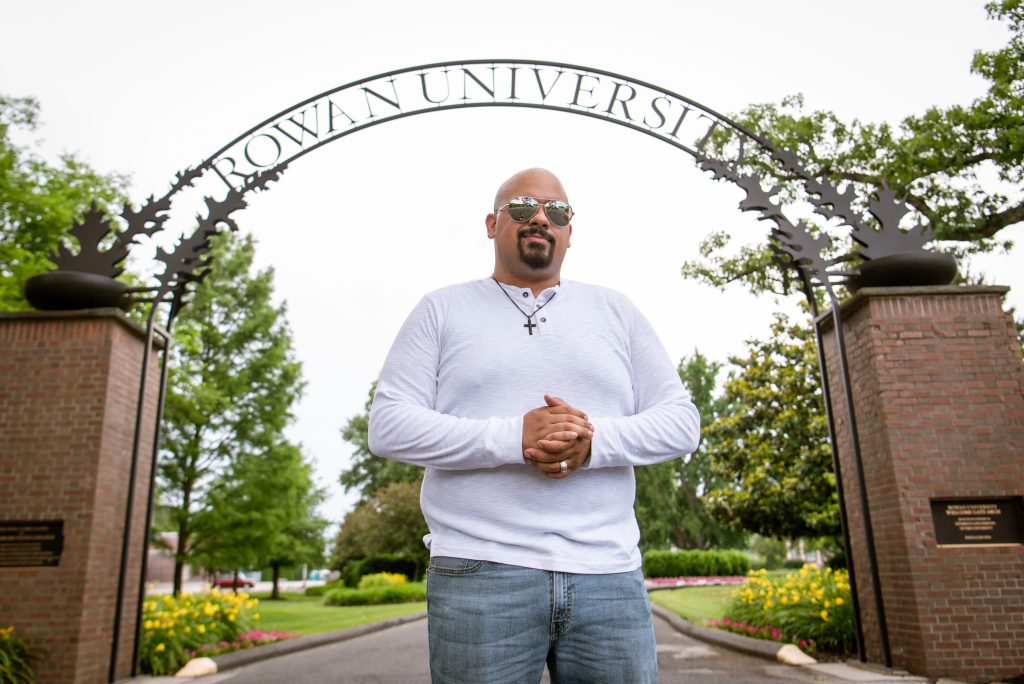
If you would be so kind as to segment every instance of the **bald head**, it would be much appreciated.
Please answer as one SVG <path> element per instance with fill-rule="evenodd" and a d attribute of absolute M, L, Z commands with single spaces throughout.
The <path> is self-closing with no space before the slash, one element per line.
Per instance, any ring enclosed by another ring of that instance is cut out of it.
<path fill-rule="evenodd" d="M 535 196 L 530 192 L 523 190 L 539 185 L 558 190 L 559 196 L 551 196 L 537 197 L 541 199 L 560 199 L 564 201 L 569 201 L 564 188 L 555 174 L 543 168 L 531 168 L 518 172 L 501 184 L 495 196 L 494 207 L 495 211 L 513 197 L 525 195 Z"/>

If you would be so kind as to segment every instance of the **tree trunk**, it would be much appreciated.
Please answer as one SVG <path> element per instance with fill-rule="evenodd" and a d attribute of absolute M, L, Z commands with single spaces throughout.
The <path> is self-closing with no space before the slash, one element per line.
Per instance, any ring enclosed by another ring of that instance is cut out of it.
<path fill-rule="evenodd" d="M 272 600 L 276 600 L 280 599 L 278 583 L 280 578 L 280 565 L 277 563 L 272 563 L 271 565 L 273 573 L 273 581 L 271 597 Z"/>
<path fill-rule="evenodd" d="M 185 561 L 187 544 L 190 531 L 186 521 L 179 522 L 177 546 L 176 544 L 173 580 L 173 595 L 176 597 L 180 595 L 182 591 L 183 577 L 183 569 Z"/>

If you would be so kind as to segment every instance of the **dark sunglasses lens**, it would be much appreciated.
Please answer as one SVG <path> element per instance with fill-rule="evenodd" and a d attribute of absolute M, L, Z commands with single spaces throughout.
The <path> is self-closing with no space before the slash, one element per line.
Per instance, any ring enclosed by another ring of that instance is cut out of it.
<path fill-rule="evenodd" d="M 556 225 L 563 227 L 569 224 L 571 219 L 572 213 L 571 207 L 566 203 L 559 201 L 550 201 L 545 204 L 545 212 L 549 219 Z"/>
<path fill-rule="evenodd" d="M 509 216 L 513 221 L 520 222 L 525 222 L 531 219 L 535 215 L 539 208 L 539 202 L 532 198 L 515 198 L 509 202 L 508 207 Z"/>

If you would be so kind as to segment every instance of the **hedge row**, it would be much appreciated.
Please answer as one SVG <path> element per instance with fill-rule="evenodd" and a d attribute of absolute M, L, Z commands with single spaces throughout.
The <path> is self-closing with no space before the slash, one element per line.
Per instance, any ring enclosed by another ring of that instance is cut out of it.
<path fill-rule="evenodd" d="M 423 582 L 402 584 L 385 587 L 377 587 L 365 589 L 356 589 L 345 587 L 335 588 L 326 592 L 324 598 L 324 605 L 332 606 L 378 605 L 395 603 L 418 602 L 426 600 L 426 588 Z"/>
<path fill-rule="evenodd" d="M 649 578 L 670 577 L 701 577 L 746 575 L 750 568 L 750 559 L 741 552 L 733 550 L 700 550 L 662 551 L 652 550 L 644 554 L 643 561 L 644 575 Z"/>

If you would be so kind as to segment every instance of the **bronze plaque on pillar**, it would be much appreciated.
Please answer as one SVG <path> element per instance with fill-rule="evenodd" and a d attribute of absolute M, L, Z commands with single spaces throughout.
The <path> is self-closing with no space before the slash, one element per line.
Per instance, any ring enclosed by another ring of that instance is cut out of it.
<path fill-rule="evenodd" d="M 0 521 L 0 568 L 9 567 L 55 567 L 59 565 L 63 544 L 63 520 L 55 521 Z"/>
<path fill-rule="evenodd" d="M 931 506 L 937 546 L 996 546 L 1024 544 L 1024 524 L 1022 520 L 1021 496 L 987 499 L 932 499 Z"/>

